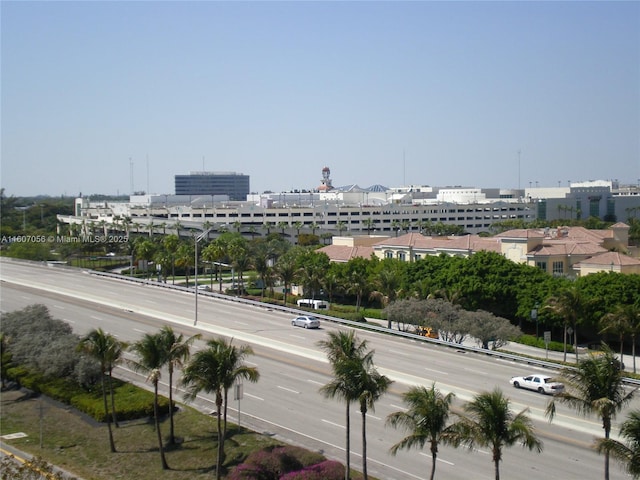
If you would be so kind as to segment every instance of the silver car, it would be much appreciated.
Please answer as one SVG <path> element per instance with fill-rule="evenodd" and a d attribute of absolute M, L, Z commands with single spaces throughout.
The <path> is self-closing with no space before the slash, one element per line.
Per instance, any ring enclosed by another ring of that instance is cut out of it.
<path fill-rule="evenodd" d="M 319 328 L 320 322 L 316 317 L 310 316 L 298 316 L 291 320 L 291 324 L 294 326 L 299 326 L 305 328 Z"/>

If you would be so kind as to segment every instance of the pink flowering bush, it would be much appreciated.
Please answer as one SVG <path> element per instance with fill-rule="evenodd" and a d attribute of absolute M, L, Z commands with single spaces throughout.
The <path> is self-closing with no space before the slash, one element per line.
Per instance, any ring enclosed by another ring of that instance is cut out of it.
<path fill-rule="evenodd" d="M 326 460 L 320 463 L 306 467 L 301 470 L 295 472 L 291 472 L 281 476 L 279 480 L 340 480 L 344 479 L 345 473 L 345 469 L 343 465 L 335 461 Z"/>

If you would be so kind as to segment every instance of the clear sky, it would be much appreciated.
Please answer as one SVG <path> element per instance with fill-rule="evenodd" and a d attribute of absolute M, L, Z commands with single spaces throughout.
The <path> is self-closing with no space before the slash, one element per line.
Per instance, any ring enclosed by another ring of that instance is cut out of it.
<path fill-rule="evenodd" d="M 317 188 L 323 167 L 329 166 L 334 186 L 358 184 L 501 187 L 566 186 L 569 181 L 612 179 L 635 184 L 640 182 L 640 2 L 459 2 L 366 2 L 224 2 L 202 1 L 21 2 L 1 1 L 1 184 L 7 195 L 129 194 L 133 190 L 173 194 L 175 175 L 198 171 L 233 171 L 250 175 L 252 192 Z"/>

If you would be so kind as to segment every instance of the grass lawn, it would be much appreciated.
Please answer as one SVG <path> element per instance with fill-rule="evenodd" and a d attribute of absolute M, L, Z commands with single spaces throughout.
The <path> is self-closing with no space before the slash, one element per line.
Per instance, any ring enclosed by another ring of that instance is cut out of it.
<path fill-rule="evenodd" d="M 0 393 L 0 435 L 20 432 L 27 433 L 26 437 L 3 441 L 7 444 L 37 456 L 86 480 L 103 480 L 124 479 L 147 480 L 168 479 L 172 480 L 211 479 L 215 474 L 217 436 L 215 417 L 205 415 L 187 406 L 180 405 L 180 410 L 174 415 L 176 436 L 180 442 L 177 446 L 167 446 L 166 458 L 171 470 L 162 470 L 153 419 L 147 419 L 121 423 L 119 428 L 113 428 L 117 453 L 110 453 L 107 426 L 98 423 L 67 406 L 45 399 L 28 397 L 18 390 L 8 390 Z M 240 463 L 250 452 L 266 446 L 280 443 L 268 437 L 228 424 L 229 437 L 225 443 L 226 459 L 225 465 L 230 468 Z M 169 432 L 168 418 L 160 424 L 165 442 Z M 40 448 L 40 432 L 42 424 L 42 448 Z"/>

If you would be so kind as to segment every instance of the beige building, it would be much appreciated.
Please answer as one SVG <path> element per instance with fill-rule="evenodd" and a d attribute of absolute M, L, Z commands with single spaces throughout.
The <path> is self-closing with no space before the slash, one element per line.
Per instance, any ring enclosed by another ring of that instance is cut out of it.
<path fill-rule="evenodd" d="M 605 230 L 591 230 L 580 227 L 563 227 L 556 229 L 521 229 L 508 231 L 493 237 L 483 237 L 476 235 L 471 235 L 448 237 L 431 237 L 416 233 L 409 233 L 396 237 L 359 236 L 355 237 L 334 237 L 334 244 L 319 249 L 328 255 L 332 261 L 346 262 L 355 257 L 369 258 L 372 254 L 381 259 L 392 258 L 412 262 L 428 256 L 444 254 L 468 257 L 477 251 L 490 251 L 499 253 L 512 261 L 538 267 L 551 275 L 574 277 L 602 271 L 611 271 L 628 274 L 640 274 L 640 259 L 631 255 L 632 251 L 628 244 L 629 227 L 621 222 Z"/>

